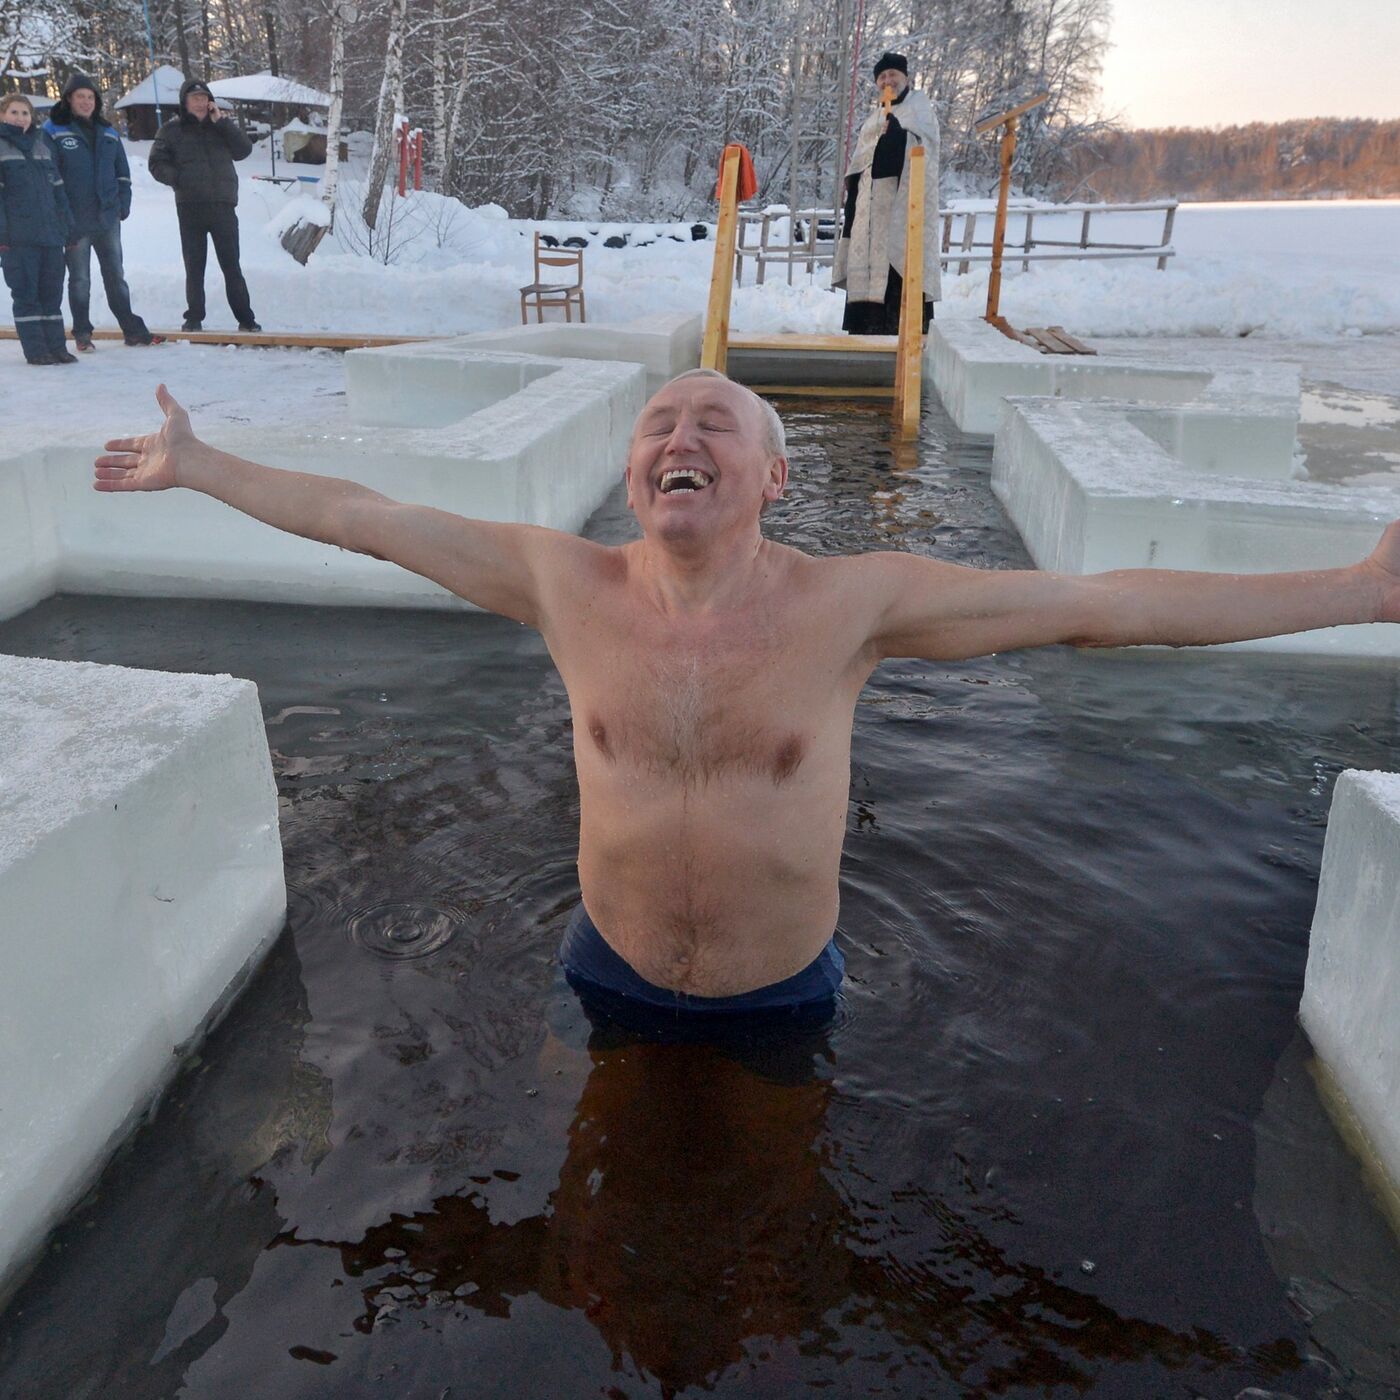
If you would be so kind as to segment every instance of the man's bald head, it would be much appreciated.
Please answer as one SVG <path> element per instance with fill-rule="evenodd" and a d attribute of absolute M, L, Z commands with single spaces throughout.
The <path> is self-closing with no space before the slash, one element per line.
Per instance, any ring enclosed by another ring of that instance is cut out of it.
<path fill-rule="evenodd" d="M 785 431 L 781 419 L 772 405 L 751 390 L 717 371 L 710 369 L 693 369 L 676 376 L 665 385 L 663 389 L 693 379 L 713 379 L 732 386 L 756 406 L 758 414 L 757 420 L 762 426 L 765 450 L 778 457 L 786 457 Z"/>

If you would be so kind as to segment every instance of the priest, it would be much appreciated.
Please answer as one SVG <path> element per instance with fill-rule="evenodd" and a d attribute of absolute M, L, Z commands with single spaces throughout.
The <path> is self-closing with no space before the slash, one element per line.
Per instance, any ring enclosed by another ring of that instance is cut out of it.
<path fill-rule="evenodd" d="M 939 129 L 929 98 L 909 85 L 907 57 L 886 51 L 875 64 L 874 78 L 882 103 L 862 124 L 845 178 L 844 214 L 831 285 L 848 293 L 842 329 L 853 334 L 897 334 L 905 268 L 907 199 L 910 153 L 917 144 L 925 149 L 924 242 L 922 327 L 926 331 L 933 314 L 933 303 L 940 298 L 939 240 L 937 236 Z"/>

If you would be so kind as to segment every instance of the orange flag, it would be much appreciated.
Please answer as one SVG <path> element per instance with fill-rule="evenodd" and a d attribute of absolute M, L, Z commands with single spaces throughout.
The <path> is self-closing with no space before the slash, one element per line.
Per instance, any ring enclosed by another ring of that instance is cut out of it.
<path fill-rule="evenodd" d="M 757 177 L 750 154 L 742 144 L 732 143 L 725 147 L 721 157 L 719 178 L 716 189 L 716 199 L 722 199 L 724 162 L 730 151 L 735 150 L 739 153 L 739 166 L 737 188 L 737 199 L 741 202 L 754 197 L 758 189 Z"/>

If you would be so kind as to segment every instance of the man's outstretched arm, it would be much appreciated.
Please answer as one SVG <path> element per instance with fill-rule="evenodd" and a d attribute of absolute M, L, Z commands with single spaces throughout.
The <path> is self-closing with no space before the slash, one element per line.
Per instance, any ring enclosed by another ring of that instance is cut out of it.
<path fill-rule="evenodd" d="M 161 384 L 156 399 L 166 417 L 156 433 L 106 442 L 106 454 L 96 459 L 94 487 L 101 492 L 152 491 L 184 487 L 207 494 L 274 528 L 352 551 L 386 559 L 434 581 L 483 608 L 531 625 L 539 625 L 538 569 L 551 549 L 556 554 L 562 544 L 583 545 L 573 537 L 536 527 L 471 520 L 439 510 L 397 502 L 355 482 L 262 466 L 209 446 L 194 435 L 186 412 Z"/>
<path fill-rule="evenodd" d="M 1052 643 L 1100 647 L 1146 644 L 1175 646 L 1210 645 L 1341 625 L 1383 621 L 1400 622 L 1400 521 L 1387 528 L 1373 554 L 1356 564 L 1340 568 L 1276 574 L 1234 574 L 1136 569 L 1081 576 L 1040 572 L 971 569 L 908 555 L 884 554 L 865 556 L 880 604 L 871 643 L 880 655 L 954 659 Z"/>

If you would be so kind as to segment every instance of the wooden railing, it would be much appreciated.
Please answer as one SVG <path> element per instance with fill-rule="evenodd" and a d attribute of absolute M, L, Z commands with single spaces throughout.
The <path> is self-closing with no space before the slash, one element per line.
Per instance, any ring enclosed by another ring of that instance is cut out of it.
<path fill-rule="evenodd" d="M 1006 257 L 1028 271 L 1032 261 L 1143 257 L 1155 259 L 1160 271 L 1175 254 L 1171 241 L 1178 201 L 1114 204 L 1053 204 L 1040 202 L 1009 206 Z M 800 209 L 797 216 L 805 235 L 795 243 L 773 242 L 773 227 L 787 220 L 787 206 L 770 206 L 762 210 L 740 210 L 736 249 L 736 282 L 742 286 L 746 258 L 755 261 L 758 284 L 764 283 L 766 264 L 788 264 L 789 270 L 800 265 L 809 275 L 816 267 L 832 265 L 836 240 L 820 237 L 823 226 L 839 228 L 839 213 L 828 209 Z M 991 231 L 996 209 L 962 209 L 955 205 L 940 211 L 940 261 L 944 270 L 966 275 L 974 264 L 992 261 Z M 1156 242 L 1105 241 L 1092 236 L 1092 220 L 1099 215 L 1162 213 L 1161 233 Z M 1064 238 L 1038 236 L 1035 224 L 1063 216 L 1079 217 L 1078 237 Z"/>
<path fill-rule="evenodd" d="M 906 210 L 905 268 L 903 282 L 895 371 L 893 415 L 897 434 L 905 442 L 917 437 L 921 404 L 921 373 L 923 354 L 923 317 L 924 207 L 926 172 L 925 150 L 921 145 L 914 145 L 909 153 L 909 174 Z"/>
<path fill-rule="evenodd" d="M 742 147 L 731 144 L 724 149 L 719 186 L 720 210 L 702 347 L 701 367 L 726 372 L 730 310 L 734 273 L 736 236 L 738 213 L 738 187 Z"/>
<path fill-rule="evenodd" d="M 1078 259 L 1140 257 L 1156 258 L 1158 270 L 1165 270 L 1167 259 L 1176 254 L 1170 243 L 1178 201 L 1123 204 L 1057 204 L 1039 203 L 1008 207 L 1007 220 L 1024 219 L 1022 230 L 1009 229 L 1005 244 L 1007 261 L 1020 261 L 1026 271 L 1032 261 Z M 942 212 L 941 262 L 945 268 L 956 262 L 958 274 L 968 273 L 973 262 L 991 262 L 993 238 L 977 239 L 979 220 L 984 229 L 990 229 L 996 210 L 967 210 L 949 209 Z M 1154 213 L 1164 214 L 1160 238 L 1152 243 L 1105 242 L 1091 238 L 1091 219 L 1096 215 Z M 1079 215 L 1078 238 L 1048 238 L 1035 235 L 1035 220 Z"/>
<path fill-rule="evenodd" d="M 753 259 L 757 267 L 756 283 L 764 285 L 767 266 L 772 263 L 787 265 L 789 285 L 794 267 L 803 265 L 809 277 L 818 266 L 831 264 L 839 229 L 838 215 L 830 208 L 804 208 L 797 211 L 795 223 L 789 219 L 787 205 L 777 205 L 758 210 L 740 210 L 735 271 L 736 285 L 743 285 L 744 259 Z M 774 241 L 775 226 L 787 225 L 787 242 Z M 798 227 L 803 231 L 800 239 L 796 235 Z"/>

